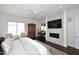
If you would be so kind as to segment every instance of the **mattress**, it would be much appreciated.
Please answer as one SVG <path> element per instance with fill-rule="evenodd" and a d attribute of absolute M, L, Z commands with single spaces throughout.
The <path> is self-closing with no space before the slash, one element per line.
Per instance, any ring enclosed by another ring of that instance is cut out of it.
<path fill-rule="evenodd" d="M 13 43 L 13 48 L 11 52 L 10 51 L 9 55 L 50 55 L 51 54 L 47 49 L 46 47 L 39 43 L 27 37 L 25 38 L 21 38 L 17 40 L 14 40 Z"/>

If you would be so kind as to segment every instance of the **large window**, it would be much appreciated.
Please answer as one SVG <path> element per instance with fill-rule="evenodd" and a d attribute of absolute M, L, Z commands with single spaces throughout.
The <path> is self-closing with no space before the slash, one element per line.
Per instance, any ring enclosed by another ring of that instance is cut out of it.
<path fill-rule="evenodd" d="M 13 35 L 17 35 L 15 34 L 20 35 L 21 32 L 25 32 L 24 27 L 24 23 L 14 22 L 8 22 L 8 33 L 12 33 Z"/>
<path fill-rule="evenodd" d="M 41 30 L 47 31 L 46 30 L 46 26 L 41 26 Z"/>
<path fill-rule="evenodd" d="M 41 25 L 41 30 L 47 31 L 46 30 L 46 25 L 44 24 Z"/>

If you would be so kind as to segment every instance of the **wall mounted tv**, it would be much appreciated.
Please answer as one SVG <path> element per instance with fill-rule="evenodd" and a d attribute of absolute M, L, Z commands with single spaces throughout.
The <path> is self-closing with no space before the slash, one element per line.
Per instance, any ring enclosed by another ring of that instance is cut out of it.
<path fill-rule="evenodd" d="M 62 28 L 62 19 L 58 19 L 56 20 L 48 21 L 48 28 Z"/>

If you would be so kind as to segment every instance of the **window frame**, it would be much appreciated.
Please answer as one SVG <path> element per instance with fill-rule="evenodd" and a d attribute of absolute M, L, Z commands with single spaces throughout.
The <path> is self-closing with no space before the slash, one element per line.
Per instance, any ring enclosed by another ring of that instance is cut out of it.
<path fill-rule="evenodd" d="M 11 33 L 14 35 L 21 35 L 17 33 L 20 32 L 18 30 L 18 23 L 23 23 L 24 25 L 23 33 L 24 31 L 25 33 L 25 23 L 23 22 L 13 22 L 17 24 L 12 26 L 16 26 L 16 31 L 15 29 L 16 33 L 15 34 Z M 13 25 L 9 25 L 8 23 L 8 27 L 11 26 Z M 12 22 L 14 21 L 10 21 L 7 23 Z M 8 32 L 9 34 L 9 30 L 8 28 Z"/>

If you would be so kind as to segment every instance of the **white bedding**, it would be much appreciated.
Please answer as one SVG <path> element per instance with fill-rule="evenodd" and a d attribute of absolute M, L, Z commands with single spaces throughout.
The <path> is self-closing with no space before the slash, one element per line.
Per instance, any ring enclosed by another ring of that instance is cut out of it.
<path fill-rule="evenodd" d="M 14 40 L 13 43 L 13 48 L 11 52 L 10 51 L 9 55 L 50 55 L 51 53 L 41 44 L 27 37 L 28 38 L 20 38 L 20 40 Z"/>
<path fill-rule="evenodd" d="M 11 55 L 26 55 L 26 53 L 21 43 L 20 44 L 20 40 L 14 40 L 13 42 L 12 51 L 8 54 Z"/>

